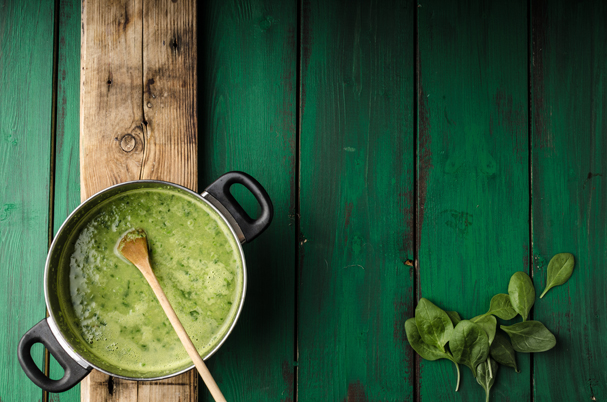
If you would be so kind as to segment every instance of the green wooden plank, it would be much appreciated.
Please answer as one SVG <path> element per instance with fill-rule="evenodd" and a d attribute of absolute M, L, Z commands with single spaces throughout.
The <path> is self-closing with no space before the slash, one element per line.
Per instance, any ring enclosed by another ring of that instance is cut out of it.
<path fill-rule="evenodd" d="M 426 1 L 418 9 L 419 71 L 418 195 L 418 246 L 420 294 L 447 310 L 457 310 L 465 319 L 486 312 L 492 295 L 506 293 L 510 276 L 516 271 L 528 271 L 529 245 L 528 98 L 528 71 L 527 6 L 525 1 Z M 419 393 L 421 401 L 451 400 L 458 401 L 483 400 L 484 392 L 468 368 L 462 367 L 462 384 L 458 393 L 454 392 L 456 374 L 452 363 L 444 360 L 435 362 L 421 361 Z M 518 355 L 521 375 L 508 368 L 502 369 L 492 392 L 494 400 L 529 400 L 531 375 L 528 355 Z"/>
<path fill-rule="evenodd" d="M 53 54 L 54 1 L 17 1 L 7 0 L 0 5 L 0 242 L 0 265 L 3 271 L 0 283 L 0 343 L 3 351 L 0 355 L 0 399 L 6 401 L 39 401 L 42 397 L 42 391 L 27 378 L 17 360 L 17 345 L 22 335 L 44 317 L 43 279 L 45 258 L 48 248 L 50 163 Z M 33 356 L 42 368 L 43 353 L 40 347 Z"/>
<path fill-rule="evenodd" d="M 248 280 L 246 301 L 237 326 L 224 345 L 207 363 L 227 400 L 268 401 L 292 401 L 294 390 L 294 342 L 295 185 L 295 151 L 297 19 L 296 3 L 277 0 L 226 1 L 215 0 L 199 4 L 199 40 L 198 44 L 199 66 L 199 187 L 200 191 L 226 171 L 241 170 L 253 175 L 267 190 L 274 204 L 275 214 L 271 227 L 252 243 L 244 246 L 247 262 Z M 249 198 L 243 197 L 243 192 L 235 191 L 249 210 L 256 210 Z M 200 386 L 200 401 L 212 401 L 204 386 Z"/>
<path fill-rule="evenodd" d="M 414 139 L 413 122 L 413 87 L 414 3 L 409 1 L 332 1 L 304 0 L 302 5 L 300 179 L 301 224 L 298 311 L 298 400 L 303 401 L 397 401 L 413 399 L 412 354 L 405 340 L 404 322 L 413 310 L 413 270 L 404 262 L 413 256 Z"/>
<path fill-rule="evenodd" d="M 55 149 L 54 191 L 53 208 L 53 230 L 55 234 L 69 214 L 80 204 L 79 134 L 80 55 L 81 23 L 81 0 L 60 0 L 57 11 L 58 15 L 57 79 Z M 75 402 L 80 402 L 80 385 L 58 395 L 50 395 L 50 401 Z M 63 374 L 63 370 L 53 357 L 50 363 L 50 378 L 60 378 Z"/>
<path fill-rule="evenodd" d="M 534 401 L 576 400 L 601 401 L 607 399 L 607 367 L 606 363 L 607 303 L 607 273 L 605 269 L 607 258 L 607 129 L 607 92 L 605 88 L 607 57 L 607 29 L 604 23 L 607 18 L 607 5 L 601 2 L 534 1 L 532 11 L 534 49 L 533 64 L 533 238 L 535 283 L 538 288 L 545 287 L 547 263 L 557 252 L 572 252 L 576 258 L 575 272 L 566 284 L 552 289 L 536 304 L 534 316 L 555 333 L 557 345 L 553 350 L 534 356 Z"/>
<path fill-rule="evenodd" d="M 80 203 L 79 137 L 80 67 L 80 47 L 81 35 L 80 31 L 81 7 L 81 2 L 77 0 L 60 0 L 59 9 L 59 19 L 57 103 L 56 141 L 55 148 L 54 204 L 53 219 L 54 233 L 56 233 L 66 218 Z"/>

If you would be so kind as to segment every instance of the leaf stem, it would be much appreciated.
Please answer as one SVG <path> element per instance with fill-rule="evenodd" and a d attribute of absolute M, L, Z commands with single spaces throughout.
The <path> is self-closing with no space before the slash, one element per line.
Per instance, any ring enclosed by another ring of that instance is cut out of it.
<path fill-rule="evenodd" d="M 489 370 L 489 378 L 493 378 L 493 374 L 490 359 L 489 361 L 489 356 L 487 359 L 487 363 Z"/>
<path fill-rule="evenodd" d="M 543 297 L 550 288 L 547 287 L 544 291 L 540 296 L 540 299 L 543 298 Z"/>
<path fill-rule="evenodd" d="M 458 392 L 460 383 L 460 371 L 459 366 L 454 360 L 453 362 L 455 365 L 457 372 L 457 381 L 456 385 L 455 392 Z"/>

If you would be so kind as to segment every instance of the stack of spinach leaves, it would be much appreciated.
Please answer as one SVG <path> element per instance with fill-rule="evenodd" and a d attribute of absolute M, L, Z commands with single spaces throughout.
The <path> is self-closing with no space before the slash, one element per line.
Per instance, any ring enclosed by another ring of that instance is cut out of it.
<path fill-rule="evenodd" d="M 525 272 L 517 272 L 511 276 L 507 294 L 497 294 L 491 299 L 488 312 L 468 320 L 462 320 L 457 312 L 443 310 L 425 298 L 421 298 L 415 310 L 415 317 L 407 320 L 405 324 L 406 335 L 411 346 L 422 358 L 432 361 L 440 359 L 447 359 L 454 363 L 457 371 L 456 392 L 459 388 L 460 378 L 459 364 L 463 364 L 469 367 L 477 381 L 486 392 L 486 401 L 489 401 L 490 389 L 494 384 L 498 370 L 499 364 L 510 367 L 519 372 L 516 362 L 516 352 L 527 353 L 545 352 L 557 345 L 554 335 L 539 321 L 528 320 L 529 313 L 535 301 L 536 293 L 531 279 Z M 574 256 L 568 253 L 560 253 L 553 257 L 548 266 L 547 286 L 540 298 L 553 287 L 563 284 L 570 278 L 574 267 Z M 502 332 L 497 330 L 497 318 L 508 320 L 514 319 L 518 314 L 522 317 L 522 322 L 511 325 L 500 325 Z"/>

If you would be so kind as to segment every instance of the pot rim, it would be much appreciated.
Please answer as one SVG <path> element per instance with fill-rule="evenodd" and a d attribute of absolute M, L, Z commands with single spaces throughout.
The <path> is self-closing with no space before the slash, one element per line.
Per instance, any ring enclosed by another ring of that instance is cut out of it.
<path fill-rule="evenodd" d="M 106 193 L 121 187 L 128 185 L 147 183 L 165 185 L 185 191 L 198 199 L 214 210 L 227 226 L 239 250 L 243 274 L 243 283 L 239 306 L 228 330 L 217 344 L 203 359 L 204 360 L 210 357 L 222 346 L 233 330 L 241 313 L 244 303 L 247 287 L 247 274 L 246 263 L 241 239 L 230 221 L 232 217 L 228 217 L 203 196 L 206 192 L 198 193 L 178 184 L 166 181 L 146 179 L 147 180 L 134 180 L 113 185 L 96 193 L 84 201 L 67 216 L 54 237 L 47 255 L 44 274 L 44 291 L 46 307 L 49 315 L 48 320 L 51 330 L 64 350 L 80 365 L 85 368 L 93 368 L 108 375 L 128 380 L 145 381 L 152 381 L 170 378 L 184 373 L 195 368 L 194 363 L 187 367 L 174 373 L 153 377 L 130 377 L 110 372 L 95 365 L 76 351 L 64 336 L 55 319 L 49 298 L 49 269 L 52 255 L 56 248 L 59 235 L 76 214 L 88 207 L 94 200 Z"/>

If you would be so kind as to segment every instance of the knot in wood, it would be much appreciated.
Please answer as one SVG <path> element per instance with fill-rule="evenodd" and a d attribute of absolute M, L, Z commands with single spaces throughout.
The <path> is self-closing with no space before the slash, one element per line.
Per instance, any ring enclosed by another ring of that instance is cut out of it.
<path fill-rule="evenodd" d="M 123 151 L 128 153 L 132 151 L 135 147 L 137 142 L 135 137 L 130 134 L 126 134 L 121 138 L 120 142 L 120 146 Z"/>
<path fill-rule="evenodd" d="M 180 49 L 180 42 L 178 38 L 177 37 L 173 37 L 170 41 L 169 45 L 173 52 L 178 52 Z"/>

